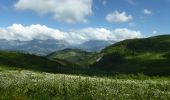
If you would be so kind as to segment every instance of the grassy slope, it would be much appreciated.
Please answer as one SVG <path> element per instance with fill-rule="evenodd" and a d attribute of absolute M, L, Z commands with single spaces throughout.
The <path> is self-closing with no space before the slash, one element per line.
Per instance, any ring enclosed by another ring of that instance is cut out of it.
<path fill-rule="evenodd" d="M 61 72 L 72 72 L 73 69 L 69 66 L 65 66 L 65 64 L 60 61 L 52 61 L 44 57 L 27 54 L 25 54 L 14 52 L 10 52 L 0 51 L 0 66 L 7 69 L 13 69 L 18 68 L 23 69 L 27 69 L 39 71 L 51 72 L 55 73 L 59 72 L 63 73 Z"/>
<path fill-rule="evenodd" d="M 84 65 L 87 59 L 96 53 L 91 52 L 88 52 L 77 49 L 65 49 L 60 51 L 59 51 L 49 54 L 47 57 L 54 60 L 60 60 L 58 59 L 67 61 L 67 63 L 74 64 L 78 65 L 76 66 L 83 65 Z"/>
<path fill-rule="evenodd" d="M 79 76 L 67 75 L 57 74 L 41 73 L 37 73 L 30 71 L 22 70 L 24 71 L 0 71 L 0 99 L 5 100 L 60 100 L 110 100 L 114 99 L 119 100 L 133 99 L 137 100 L 143 100 L 147 99 L 152 100 L 169 100 L 170 98 L 170 82 L 169 78 L 163 78 L 157 77 L 155 78 L 147 77 L 143 79 L 142 77 L 138 79 L 134 79 L 130 77 L 122 78 L 116 79 L 118 78 L 112 78 L 90 77 Z"/>
<path fill-rule="evenodd" d="M 108 72 L 117 73 L 115 72 L 124 73 L 144 73 L 150 75 L 170 75 L 170 35 L 166 35 L 162 36 L 159 36 L 141 39 L 135 39 L 122 41 L 115 44 L 106 48 L 100 53 L 95 56 L 90 60 L 96 68 L 100 68 L 103 70 L 107 70 Z M 96 61 L 101 60 L 98 62 Z"/>

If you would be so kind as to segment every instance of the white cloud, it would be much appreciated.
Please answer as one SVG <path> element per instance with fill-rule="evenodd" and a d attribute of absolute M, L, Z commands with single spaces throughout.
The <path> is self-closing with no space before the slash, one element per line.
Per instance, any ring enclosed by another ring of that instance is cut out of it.
<path fill-rule="evenodd" d="M 142 35 L 140 31 L 132 30 L 130 30 L 126 28 L 119 28 L 111 30 L 110 30 L 103 28 L 87 28 L 76 30 L 69 32 L 63 32 L 57 29 L 50 28 L 44 25 L 36 25 L 24 26 L 20 24 L 13 24 L 13 25 L 6 28 L 0 28 L 0 39 L 14 40 L 29 41 L 27 40 L 40 39 L 42 40 L 49 39 L 64 40 L 69 42 L 73 44 L 76 44 L 84 42 L 90 40 L 109 40 L 120 41 L 126 39 L 137 38 L 142 37 Z"/>
<path fill-rule="evenodd" d="M 152 12 L 149 10 L 148 9 L 144 9 L 143 12 L 144 14 L 148 15 L 152 15 Z"/>
<path fill-rule="evenodd" d="M 129 39 L 138 38 L 142 37 L 142 35 L 140 31 L 128 30 L 130 29 L 124 28 L 119 28 L 114 30 L 113 29 L 112 34 L 114 34 L 116 38 L 116 41 L 120 41 L 125 39 Z"/>
<path fill-rule="evenodd" d="M 53 18 L 58 21 L 61 22 L 70 23 L 85 22 L 83 23 L 87 22 L 87 21 L 86 17 L 92 14 L 92 6 L 93 0 L 20 0 L 13 6 L 18 10 L 32 10 L 36 12 L 41 15 L 48 14 L 50 13 L 53 14 Z"/>
<path fill-rule="evenodd" d="M 43 40 L 48 39 L 52 39 L 50 38 L 57 39 L 63 39 L 64 35 L 64 33 L 56 29 L 48 28 L 47 26 L 41 25 L 36 25 L 24 26 L 20 24 L 13 24 L 13 25 L 6 28 L 0 28 L 0 37 L 1 39 L 14 40 L 29 41 L 27 40 L 39 39 Z"/>
<path fill-rule="evenodd" d="M 106 20 L 109 22 L 116 22 L 117 23 L 128 22 L 133 19 L 133 16 L 131 15 L 127 15 L 127 13 L 125 12 L 121 12 L 115 11 L 115 12 L 107 14 L 106 16 Z"/>

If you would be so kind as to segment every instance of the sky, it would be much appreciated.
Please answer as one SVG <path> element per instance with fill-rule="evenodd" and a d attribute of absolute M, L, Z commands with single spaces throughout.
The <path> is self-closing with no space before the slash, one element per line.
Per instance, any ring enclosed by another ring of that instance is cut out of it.
<path fill-rule="evenodd" d="M 0 39 L 17 40 L 23 40 L 23 41 L 35 39 L 49 39 L 66 40 L 71 43 L 79 43 L 84 41 L 93 40 L 109 40 L 120 41 L 125 39 L 134 38 L 146 37 L 155 35 L 166 34 L 170 33 L 170 29 L 169 25 L 170 21 L 170 0 L 0 0 Z"/>

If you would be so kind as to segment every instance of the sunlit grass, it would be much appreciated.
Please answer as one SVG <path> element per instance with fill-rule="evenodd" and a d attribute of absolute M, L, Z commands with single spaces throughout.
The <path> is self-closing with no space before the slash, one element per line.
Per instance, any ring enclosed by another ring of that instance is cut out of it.
<path fill-rule="evenodd" d="M 1 71 L 0 74 L 0 99 L 12 99 L 10 100 L 20 99 L 25 100 L 30 99 L 43 100 L 41 99 L 50 100 L 52 99 L 57 100 L 110 100 L 114 100 L 137 99 L 144 100 L 142 99 L 159 100 L 169 100 L 170 98 L 170 79 L 168 78 L 158 78 L 160 77 L 155 78 L 135 79 L 129 77 L 125 78 L 123 76 L 111 78 L 103 77 L 93 77 L 83 76 L 69 75 L 59 74 L 39 73 L 25 70 L 19 71 L 14 71 L 10 70 L 12 71 Z"/>

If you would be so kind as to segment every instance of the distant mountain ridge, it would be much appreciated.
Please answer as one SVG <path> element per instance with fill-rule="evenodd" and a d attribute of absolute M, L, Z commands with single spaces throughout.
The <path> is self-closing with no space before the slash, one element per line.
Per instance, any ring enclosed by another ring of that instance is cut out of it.
<path fill-rule="evenodd" d="M 81 49 L 87 51 L 98 52 L 102 49 L 111 44 L 111 42 L 107 41 L 98 41 L 100 40 L 87 41 L 81 44 L 77 45 L 73 45 L 67 42 L 68 41 L 58 40 L 50 39 L 44 40 L 40 40 L 36 39 L 28 41 L 11 40 L 0 39 L 0 50 L 15 51 L 16 51 L 32 54 L 40 55 L 44 56 L 56 51 L 62 50 L 66 48 L 70 48 Z"/>
<path fill-rule="evenodd" d="M 45 55 L 52 52 L 62 49 L 66 48 L 66 47 L 70 44 L 65 41 L 53 40 L 50 39 L 46 40 L 42 40 L 34 39 L 36 40 L 27 41 L 11 40 L 4 40 L 4 39 L 2 40 L 1 38 L 0 43 L 0 49 L 2 50 L 17 51 L 24 52 L 32 54 L 43 55 Z"/>

